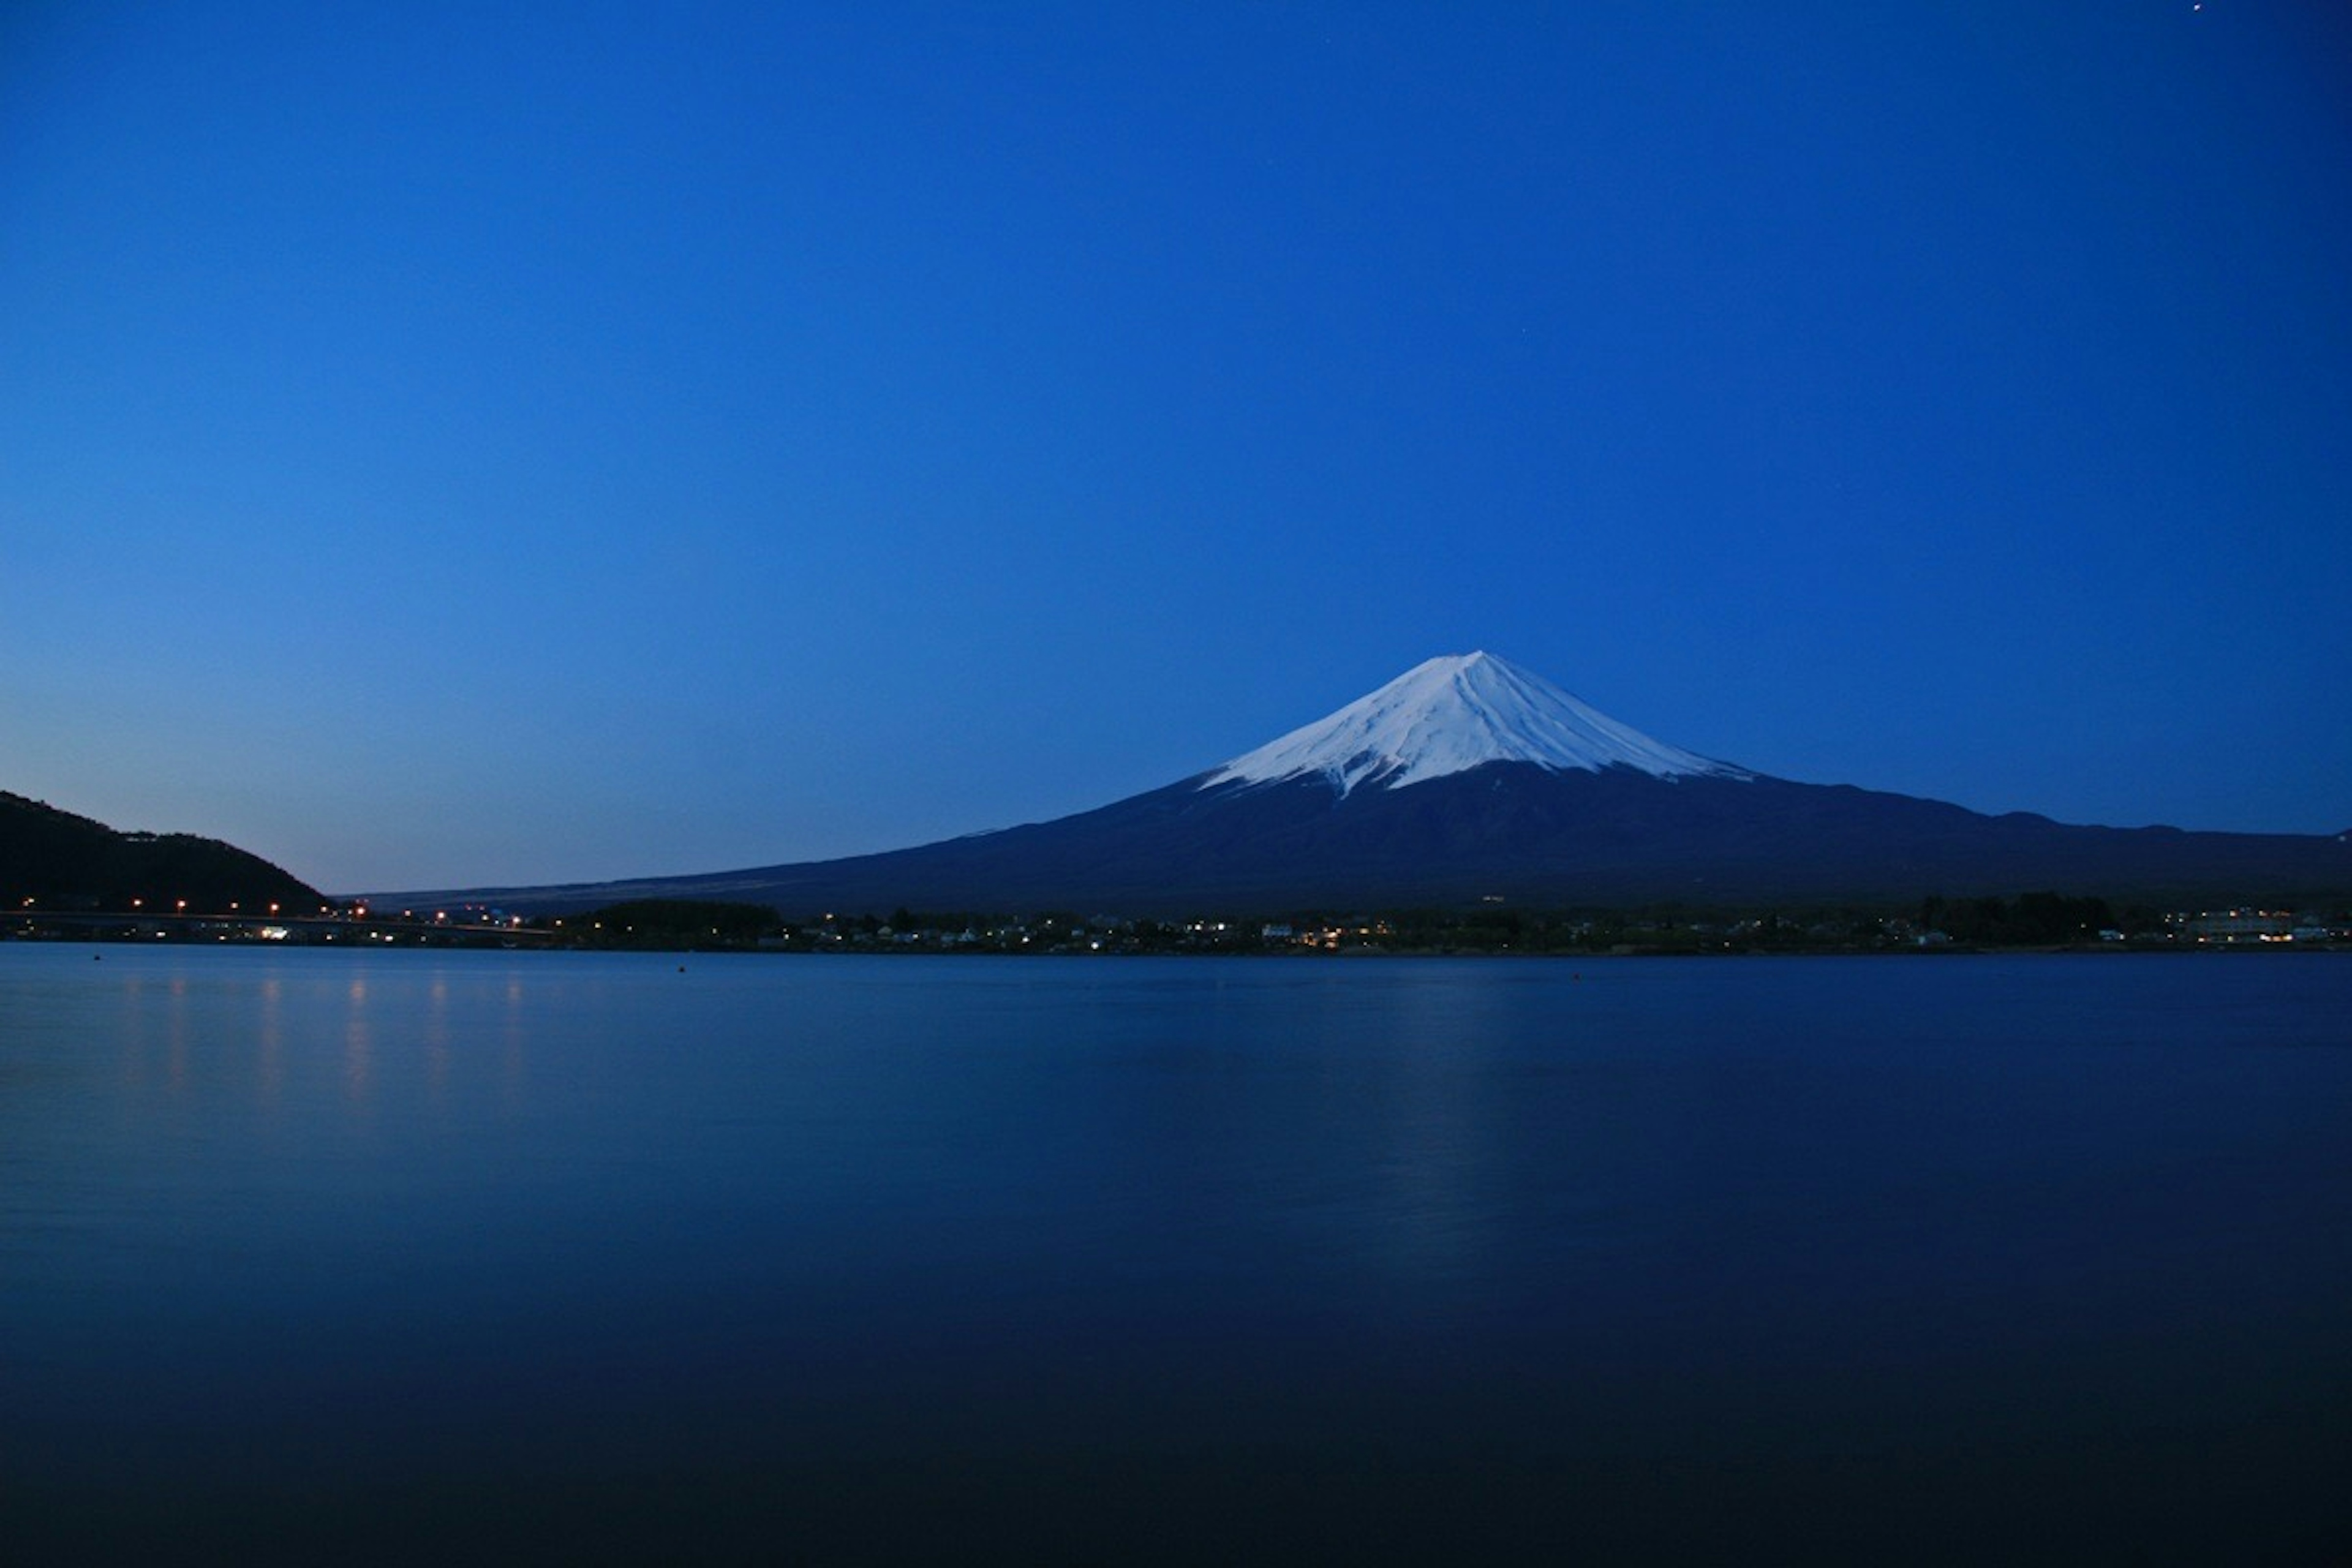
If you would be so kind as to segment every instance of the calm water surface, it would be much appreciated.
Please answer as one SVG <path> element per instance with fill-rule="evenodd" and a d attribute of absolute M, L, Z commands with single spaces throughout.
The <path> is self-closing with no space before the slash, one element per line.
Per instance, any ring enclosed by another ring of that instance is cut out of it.
<path fill-rule="evenodd" d="M 225 951 L 0 944 L 0 1519 L 41 1560 L 424 1561 L 463 1550 L 520 1561 L 2344 1562 L 2352 1533 L 2352 961 L 2323 955 L 1557 963 L 892 960 Z"/>

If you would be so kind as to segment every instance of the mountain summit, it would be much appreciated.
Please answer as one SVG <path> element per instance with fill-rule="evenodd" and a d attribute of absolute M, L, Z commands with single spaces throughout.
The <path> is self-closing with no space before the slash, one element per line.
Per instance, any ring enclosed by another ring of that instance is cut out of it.
<path fill-rule="evenodd" d="M 1432 658 L 1357 701 L 1228 763 L 1201 782 L 1202 790 L 1231 783 L 1270 783 L 1320 774 L 1344 797 L 1361 784 L 1393 789 L 1495 763 L 1527 763 L 1556 773 L 1627 767 L 1654 777 L 1749 777 L 1746 771 L 1664 743 L 1608 718 L 1550 682 L 1493 654 L 1476 652 Z"/>
<path fill-rule="evenodd" d="M 1772 778 L 1681 750 L 1617 723 L 1548 681 L 1488 653 L 1435 658 L 1336 712 L 1202 773 L 1077 815 L 880 854 L 710 874 L 560 887 L 380 896 L 377 901 L 489 902 L 522 911 L 580 910 L 636 898 L 733 900 L 769 904 L 795 918 L 829 910 L 1076 910 L 1163 916 L 1464 905 L 1484 900 L 1592 909 L 1661 903 L 1757 905 L 1832 900 L 1888 901 L 2044 889 L 2168 901 L 2336 898 L 2352 891 L 2352 844 L 2338 838 L 2072 826 L 2021 812 L 1993 817 L 1932 799 Z"/>

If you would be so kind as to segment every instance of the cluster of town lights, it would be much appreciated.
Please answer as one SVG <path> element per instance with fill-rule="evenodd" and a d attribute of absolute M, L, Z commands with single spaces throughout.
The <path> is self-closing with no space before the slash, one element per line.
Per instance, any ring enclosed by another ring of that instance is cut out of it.
<path fill-rule="evenodd" d="M 521 929 L 525 917 L 493 910 L 476 911 L 460 910 L 455 921 L 448 910 L 434 910 L 428 921 L 420 920 L 415 911 L 404 909 L 398 920 L 410 924 L 428 924 L 458 930 Z M 128 913 L 138 918 L 167 919 L 190 917 L 190 900 L 184 897 L 156 900 L 152 910 L 145 895 L 130 898 Z M 280 901 L 268 902 L 265 914 L 247 913 L 242 900 L 232 900 L 209 913 L 200 908 L 194 918 L 200 920 L 269 921 L 277 923 L 286 913 Z M 331 905 L 319 905 L 314 921 L 363 922 L 371 919 L 371 910 L 363 903 L 355 903 L 340 910 Z M 282 941 L 291 935 L 291 928 L 279 923 L 262 929 L 262 935 Z M 37 896 L 23 896 L 19 901 L 20 911 L 33 911 L 40 906 Z M 464 918 L 471 911 L 476 918 Z"/>

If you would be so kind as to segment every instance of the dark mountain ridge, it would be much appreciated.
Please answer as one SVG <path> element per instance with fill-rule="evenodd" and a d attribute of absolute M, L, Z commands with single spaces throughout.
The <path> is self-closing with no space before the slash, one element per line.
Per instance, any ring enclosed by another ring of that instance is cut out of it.
<path fill-rule="evenodd" d="M 489 901 L 522 912 L 568 912 L 635 897 L 722 899 L 770 904 L 794 917 L 905 908 L 1019 912 L 1050 909 L 1165 917 L 1215 912 L 1461 906 L 1496 898 L 1525 907 L 1610 908 L 1656 904 L 1759 905 L 1824 900 L 1898 903 L 1929 896 L 2005 895 L 2050 887 L 2169 904 L 2212 900 L 2296 900 L 2352 896 L 2352 845 L 2342 836 L 2250 835 L 2065 826 L 2030 813 L 1995 816 L 1902 795 L 1759 777 L 1659 779 L 1629 768 L 1566 772 L 1500 761 L 1399 789 L 1338 793 L 1319 777 L 1258 784 L 1208 784 L 1209 773 L 1068 817 L 875 855 L 675 878 L 423 895 L 426 900 Z"/>
<path fill-rule="evenodd" d="M 1898 901 L 2054 889 L 2167 902 L 2290 900 L 2352 896 L 2352 847 L 2345 838 L 2068 826 L 2028 813 L 1994 816 L 1915 796 L 1771 778 L 1660 742 L 1603 714 L 1537 675 L 1487 653 L 1433 658 L 1351 704 L 1224 764 L 1173 784 L 1064 818 L 886 853 L 696 876 L 573 886 L 385 896 L 439 903 L 482 900 L 523 912 L 562 912 L 639 898 L 718 899 L 772 904 L 792 917 L 891 909 L 1107 912 L 1148 916 L 1466 905 L 1490 900 L 1555 908 Z"/>
<path fill-rule="evenodd" d="M 0 908 L 20 909 L 30 900 L 36 908 L 127 910 L 138 906 L 159 913 L 175 910 L 183 900 L 189 913 L 224 913 L 235 903 L 250 911 L 278 902 L 290 910 L 315 910 L 329 901 L 320 892 L 270 862 L 223 841 L 187 834 L 125 832 L 12 793 L 0 791 Z"/>

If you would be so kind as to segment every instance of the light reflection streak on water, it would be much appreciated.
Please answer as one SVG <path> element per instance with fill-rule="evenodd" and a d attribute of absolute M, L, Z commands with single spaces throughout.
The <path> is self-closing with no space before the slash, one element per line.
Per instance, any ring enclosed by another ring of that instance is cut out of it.
<path fill-rule="evenodd" d="M 527 1089 L 524 1004 L 525 991 L 520 975 L 509 975 L 504 987 L 501 1040 L 501 1067 L 508 1106 L 511 1109 L 520 1104 Z"/>
<path fill-rule="evenodd" d="M 284 984 L 279 977 L 274 974 L 265 977 L 260 985 L 260 1016 L 257 1037 L 257 1098 L 263 1106 L 274 1109 L 281 1101 L 284 1080 Z"/>
<path fill-rule="evenodd" d="M 190 1032 L 188 983 L 184 976 L 174 974 L 160 984 L 137 974 L 128 977 L 121 986 L 122 1021 L 120 1027 L 121 1076 L 126 1088 L 140 1089 L 148 1085 L 155 1051 L 160 1048 L 165 1089 L 175 1097 L 187 1089 Z"/>
<path fill-rule="evenodd" d="M 368 992 L 365 975 L 354 975 L 345 994 L 349 1010 L 345 1023 L 344 1080 L 346 1096 L 356 1106 L 364 1108 L 370 1100 L 373 1079 L 373 1044 L 370 1023 L 366 1011 Z"/>
<path fill-rule="evenodd" d="M 1383 1099 L 1391 1127 L 1378 1171 L 1389 1190 L 1384 1205 L 1393 1223 L 1375 1230 L 1384 1267 L 1401 1275 L 1431 1277 L 1475 1268 L 1493 1246 L 1499 1221 L 1492 1207 L 1502 1196 L 1491 1190 L 1494 1161 L 1478 1157 L 1495 1134 L 1489 1121 L 1498 1108 L 1486 1100 L 1475 1066 L 1452 1047 L 1463 1025 L 1460 996 L 1436 986 L 1405 986 L 1389 999 L 1390 1038 L 1384 1041 L 1388 1082 Z"/>
<path fill-rule="evenodd" d="M 449 1018 L 450 996 L 446 976 L 436 973 L 428 990 L 426 1017 L 424 1033 L 425 1073 L 428 1089 L 436 1107 L 446 1104 L 451 1056 Z"/>
<path fill-rule="evenodd" d="M 171 1004 L 167 1016 L 167 1069 L 170 1087 L 175 1097 L 187 1088 L 187 1067 L 189 1031 L 188 1010 L 188 984 L 184 976 L 174 975 L 170 984 Z"/>
<path fill-rule="evenodd" d="M 137 1089 L 143 1079 L 144 1042 L 147 1026 L 147 1012 L 143 996 L 144 982 L 133 975 L 121 987 L 122 1012 L 117 1032 L 121 1043 L 120 1061 L 122 1082 L 126 1089 Z"/>
<path fill-rule="evenodd" d="M 530 1058 L 540 991 L 517 973 L 479 981 L 461 969 L 415 971 L 379 968 L 331 974 L 298 958 L 251 978 L 241 995 L 202 973 L 129 973 L 127 961 L 89 978 L 108 1000 L 110 1026 L 80 1035 L 109 1063 L 111 1080 L 138 1104 L 191 1109 L 222 1091 L 275 1117 L 324 1091 L 353 1115 L 372 1115 L 412 1092 L 445 1112 L 463 1099 L 475 1074 L 485 1077 L 508 1110 L 523 1107 L 535 1088 Z"/>

